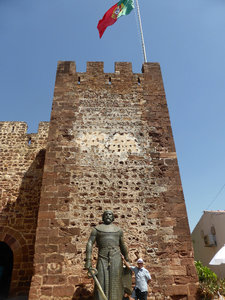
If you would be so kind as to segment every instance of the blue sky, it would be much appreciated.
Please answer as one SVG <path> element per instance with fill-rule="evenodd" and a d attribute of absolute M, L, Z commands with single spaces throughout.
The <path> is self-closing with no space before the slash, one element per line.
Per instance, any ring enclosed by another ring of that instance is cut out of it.
<path fill-rule="evenodd" d="M 217 195 L 225 183 L 225 41 L 225 0 L 139 0 L 142 17 L 148 62 L 160 62 L 176 147 L 190 226 L 192 230 L 205 209 L 215 200 L 209 208 L 213 210 L 224 209 L 225 188 Z M 113 0 L 88 0 L 84 1 L 70 0 L 0 0 L 0 98 L 1 104 L 0 121 L 27 121 L 30 132 L 36 132 L 40 121 L 49 121 L 53 94 L 57 60 L 76 60 L 77 71 L 85 71 L 87 61 L 104 61 L 105 72 L 114 72 L 114 61 L 130 61 L 133 65 L 133 72 L 140 73 L 143 60 L 140 40 L 134 11 L 128 16 L 120 18 L 117 23 L 108 28 L 100 41 L 96 27 L 98 22 L 110 7 L 117 2 Z"/>

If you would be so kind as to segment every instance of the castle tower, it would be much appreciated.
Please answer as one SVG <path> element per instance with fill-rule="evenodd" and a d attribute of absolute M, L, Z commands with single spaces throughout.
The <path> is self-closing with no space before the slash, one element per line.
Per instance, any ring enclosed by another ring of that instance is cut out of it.
<path fill-rule="evenodd" d="M 115 63 L 115 73 L 104 73 L 102 62 L 89 62 L 85 73 L 76 72 L 75 62 L 59 62 L 57 72 L 53 104 L 46 152 L 36 238 L 34 263 L 35 267 L 29 296 L 29 300 L 60 299 L 91 299 L 92 283 L 84 269 L 85 248 L 92 226 L 97 225 L 101 219 L 102 212 L 106 209 L 111 209 L 116 215 L 115 221 L 123 230 L 131 261 L 135 262 L 138 257 L 142 257 L 153 277 L 150 299 L 195 299 L 197 278 L 194 264 L 192 247 L 185 205 L 166 99 L 159 65 L 155 63 L 144 63 L 142 74 L 133 74 L 131 63 Z"/>

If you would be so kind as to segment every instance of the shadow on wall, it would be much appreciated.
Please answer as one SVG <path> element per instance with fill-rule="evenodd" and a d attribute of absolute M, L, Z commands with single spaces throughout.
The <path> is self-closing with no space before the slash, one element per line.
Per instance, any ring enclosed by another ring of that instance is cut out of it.
<path fill-rule="evenodd" d="M 9 298 L 7 299 L 26 299 L 29 291 L 33 270 L 34 246 L 36 233 L 38 209 L 39 209 L 40 196 L 42 180 L 45 155 L 45 150 L 41 150 L 34 158 L 33 162 L 23 177 L 18 196 L 15 202 L 8 202 L 1 212 L 0 215 L 0 241 L 6 243 L 11 249 L 13 253 L 13 268 L 10 287 Z"/>
<path fill-rule="evenodd" d="M 94 297 L 92 293 L 88 290 L 87 289 L 84 284 L 81 284 L 77 289 L 73 296 L 72 300 L 94 300 Z"/>

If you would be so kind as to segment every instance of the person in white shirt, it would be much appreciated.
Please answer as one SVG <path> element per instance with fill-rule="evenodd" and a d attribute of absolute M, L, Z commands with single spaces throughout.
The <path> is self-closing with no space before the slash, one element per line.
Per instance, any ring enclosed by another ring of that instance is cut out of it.
<path fill-rule="evenodd" d="M 149 284 L 151 280 L 151 276 L 148 270 L 143 267 L 144 263 L 143 259 L 141 258 L 140 257 L 137 261 L 137 266 L 130 266 L 123 256 L 122 257 L 123 261 L 127 268 L 128 267 L 135 275 L 135 287 L 131 297 L 136 300 L 147 300 L 148 288 L 148 284 Z"/>

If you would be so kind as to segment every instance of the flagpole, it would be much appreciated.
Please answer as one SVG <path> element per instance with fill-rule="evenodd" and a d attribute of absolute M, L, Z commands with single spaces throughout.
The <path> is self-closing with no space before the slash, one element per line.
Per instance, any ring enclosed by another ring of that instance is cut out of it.
<path fill-rule="evenodd" d="M 139 25 L 141 36 L 142 49 L 144 58 L 144 62 L 147 62 L 147 58 L 146 53 L 145 46 L 143 33 L 142 26 L 140 11 L 138 0 L 136 0 L 136 5 L 138 17 Z"/>

